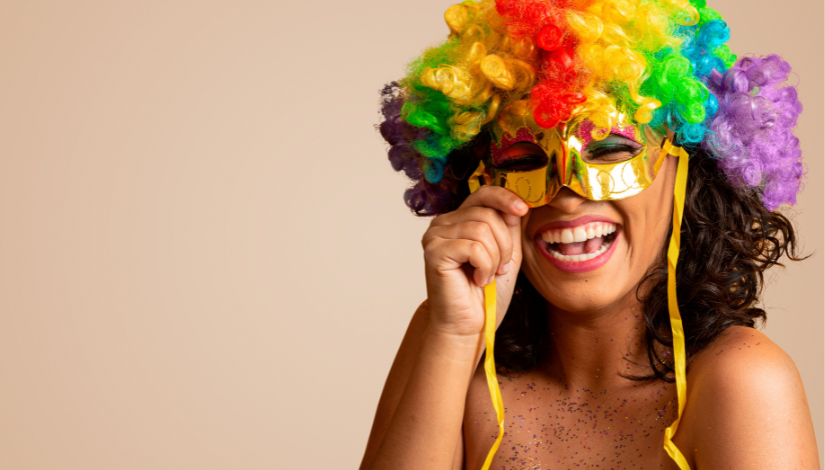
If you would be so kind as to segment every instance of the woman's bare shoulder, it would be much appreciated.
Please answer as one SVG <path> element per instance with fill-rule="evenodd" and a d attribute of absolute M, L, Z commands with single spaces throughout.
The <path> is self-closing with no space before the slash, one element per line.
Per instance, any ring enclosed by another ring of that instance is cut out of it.
<path fill-rule="evenodd" d="M 710 377 L 719 375 L 721 369 L 731 368 L 725 372 L 738 374 L 747 369 L 747 366 L 756 364 L 767 365 L 779 363 L 792 364 L 790 357 L 763 333 L 757 329 L 741 326 L 732 326 L 716 337 L 692 362 L 690 366 L 691 374 L 703 377 Z"/>
<path fill-rule="evenodd" d="M 818 468 L 817 450 L 810 413 L 801 379 L 793 360 L 777 345 L 764 334 L 756 329 L 744 327 L 730 327 L 693 359 L 689 369 L 687 403 L 680 429 L 683 433 L 682 440 L 688 440 L 695 468 L 801 468 Z"/>
<path fill-rule="evenodd" d="M 799 376 L 796 366 L 789 355 L 763 333 L 753 328 L 738 326 L 734 326 L 729 328 L 708 345 L 690 364 L 690 375 L 692 392 L 734 393 L 741 397 L 753 392 L 754 385 L 762 389 L 759 393 L 761 397 L 773 393 L 785 394 L 793 391 L 798 392 L 802 390 L 781 388 L 798 382 Z"/>

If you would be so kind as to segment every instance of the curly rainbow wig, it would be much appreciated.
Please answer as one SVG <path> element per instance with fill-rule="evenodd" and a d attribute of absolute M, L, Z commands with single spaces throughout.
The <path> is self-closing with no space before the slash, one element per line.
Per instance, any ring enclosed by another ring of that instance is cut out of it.
<path fill-rule="evenodd" d="M 638 124 L 674 132 L 679 143 L 689 149 L 699 147 L 718 162 L 718 168 L 733 185 L 755 191 L 769 211 L 784 203 L 794 204 L 803 173 L 798 140 L 791 132 L 802 109 L 794 87 L 785 85 L 791 67 L 777 55 L 738 58 L 728 48 L 729 29 L 718 12 L 705 6 L 705 0 L 468 0 L 449 8 L 444 15 L 451 34 L 444 43 L 428 49 L 408 65 L 408 76 L 383 88 L 381 133 L 390 145 L 389 158 L 395 170 L 404 172 L 417 183 L 404 194 L 407 205 L 420 216 L 448 212 L 462 176 L 451 165 L 471 151 L 499 110 L 528 96 L 537 124 L 550 129 L 576 115 L 585 114 L 593 124 L 592 138 L 603 139 L 615 124 L 619 111 L 631 115 Z"/>

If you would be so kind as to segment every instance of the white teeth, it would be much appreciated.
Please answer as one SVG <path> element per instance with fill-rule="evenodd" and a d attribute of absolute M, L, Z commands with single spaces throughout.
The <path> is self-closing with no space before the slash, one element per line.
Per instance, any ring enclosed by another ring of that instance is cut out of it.
<path fill-rule="evenodd" d="M 589 239 L 605 236 L 615 232 L 617 228 L 616 224 L 600 222 L 595 222 L 571 228 L 554 229 L 541 233 L 541 238 L 548 243 L 566 243 L 583 242 Z"/>
<path fill-rule="evenodd" d="M 585 254 L 569 255 L 564 255 L 552 249 L 548 249 L 548 251 L 553 257 L 562 261 L 571 262 L 580 262 L 589 260 L 594 258 L 602 254 L 609 249 L 613 242 L 610 241 L 603 244 L 601 248 L 596 251 L 592 253 Z"/>
<path fill-rule="evenodd" d="M 555 229 L 541 233 L 541 239 L 549 245 L 557 243 L 566 243 L 583 242 L 589 239 L 603 237 L 613 233 L 618 229 L 616 224 L 600 222 L 595 222 L 571 228 Z M 594 258 L 605 252 L 612 245 L 613 240 L 604 242 L 598 250 L 592 253 L 571 255 L 564 255 L 548 246 L 547 250 L 554 258 L 568 262 L 583 262 Z"/>

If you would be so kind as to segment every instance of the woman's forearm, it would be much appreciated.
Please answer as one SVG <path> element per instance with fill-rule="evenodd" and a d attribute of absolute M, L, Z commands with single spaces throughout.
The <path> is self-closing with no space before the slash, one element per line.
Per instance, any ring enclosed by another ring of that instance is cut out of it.
<path fill-rule="evenodd" d="M 420 348 L 429 320 L 429 303 L 425 300 L 419 307 L 413 315 L 385 382 L 377 408 L 373 424 L 360 467 L 360 470 L 368 470 L 378 450 L 391 421 L 419 355 Z"/>
<path fill-rule="evenodd" d="M 418 357 L 400 401 L 370 468 L 374 470 L 393 469 L 451 469 L 454 461 L 462 427 L 466 396 L 470 381 L 477 364 L 481 338 L 457 337 L 433 331 L 428 328 L 424 333 Z"/>

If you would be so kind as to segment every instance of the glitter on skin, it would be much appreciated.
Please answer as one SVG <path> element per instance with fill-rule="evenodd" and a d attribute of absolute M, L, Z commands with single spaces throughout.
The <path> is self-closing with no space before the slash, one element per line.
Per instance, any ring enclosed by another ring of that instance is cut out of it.
<path fill-rule="evenodd" d="M 636 461 L 659 446 L 664 429 L 675 417 L 674 410 L 675 397 L 672 385 L 644 385 L 634 384 L 621 393 L 610 393 L 606 390 L 596 391 L 574 387 L 561 382 L 542 384 L 526 381 L 521 378 L 500 378 L 502 389 L 506 391 L 505 403 L 512 400 L 505 426 L 505 434 L 494 467 L 503 470 L 529 469 L 536 470 L 562 468 L 638 469 L 651 468 Z"/>
<path fill-rule="evenodd" d="M 612 470 L 633 469 L 676 469 L 675 464 L 665 454 L 661 444 L 665 429 L 676 417 L 676 397 L 674 385 L 660 382 L 627 382 L 616 389 L 593 390 L 578 386 L 566 377 L 557 378 L 539 371 L 511 378 L 499 374 L 499 380 L 506 408 L 505 433 L 491 470 L 537 470 L 586 468 Z M 466 442 L 478 442 L 485 451 L 497 436 L 492 414 L 486 388 L 479 387 L 483 401 L 477 406 L 468 408 L 468 422 L 475 422 L 479 431 Z M 737 341 L 717 351 L 710 347 L 707 354 L 718 355 L 725 350 L 745 349 L 748 345 Z M 664 359 L 673 357 L 671 351 L 662 351 Z M 600 367 L 592 373 L 596 376 L 606 374 Z M 627 339 L 627 344 L 634 344 L 638 338 L 632 336 Z"/>

